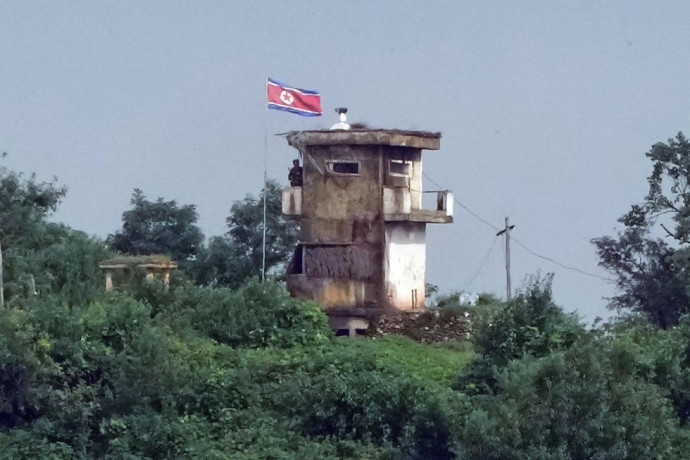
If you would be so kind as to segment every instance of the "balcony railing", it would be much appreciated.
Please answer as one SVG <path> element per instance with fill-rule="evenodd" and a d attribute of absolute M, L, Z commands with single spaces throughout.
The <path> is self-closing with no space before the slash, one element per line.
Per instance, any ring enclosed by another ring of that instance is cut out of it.
<path fill-rule="evenodd" d="M 405 187 L 383 187 L 383 215 L 385 221 L 404 221 L 434 223 L 451 223 L 453 219 L 453 194 L 449 191 L 436 191 L 423 193 L 436 193 L 436 204 L 435 209 L 420 209 L 418 203 L 413 204 L 410 190 Z M 282 195 L 282 212 L 286 217 L 298 218 L 303 215 L 302 202 L 302 186 L 284 188 Z"/>
<path fill-rule="evenodd" d="M 383 207 L 384 219 L 387 221 L 405 221 L 435 223 L 449 223 L 453 221 L 453 197 L 452 192 L 446 191 L 423 192 L 426 193 L 436 193 L 436 209 L 420 209 L 413 206 L 409 189 L 402 187 L 398 188 L 390 187 L 384 187 L 383 201 Z"/>

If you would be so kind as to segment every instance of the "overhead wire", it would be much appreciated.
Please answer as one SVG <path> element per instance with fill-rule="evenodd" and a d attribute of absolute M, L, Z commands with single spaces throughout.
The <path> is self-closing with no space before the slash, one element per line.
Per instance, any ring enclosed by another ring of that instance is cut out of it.
<path fill-rule="evenodd" d="M 526 251 L 534 256 L 550 262 L 563 268 L 583 274 L 592 277 L 607 281 L 608 282 L 615 282 L 615 280 L 602 276 L 585 271 L 578 268 L 566 265 L 559 262 L 549 257 L 544 256 L 537 253 L 532 250 L 515 238 L 511 236 L 511 241 L 516 243 Z"/>
<path fill-rule="evenodd" d="M 497 227 L 496 227 L 472 211 L 458 200 L 454 196 L 454 202 L 460 206 L 471 215 L 476 218 L 483 223 L 496 231 L 501 230 Z M 444 186 L 435 181 L 427 174 L 423 172 L 423 176 L 431 182 L 436 186 L 442 188 L 440 189 L 445 189 Z"/>
<path fill-rule="evenodd" d="M 591 277 L 596 278 L 610 282 L 615 282 L 615 280 L 585 271 L 578 268 L 566 265 L 557 261 L 552 258 L 539 254 L 534 251 L 515 238 L 511 236 L 511 240 L 513 241 L 530 254 L 534 256 L 550 262 L 562 268 L 569 270 Z M 502 229 L 493 225 L 472 211 L 455 197 L 453 197 L 453 201 L 478 220 L 496 231 L 501 231 Z M 442 189 L 447 190 L 445 187 L 434 180 L 427 174 L 424 173 L 422 175 L 436 186 Z M 488 255 L 484 262 L 485 264 L 488 259 Z M 505 247 L 503 250 L 505 259 Z M 494 239 L 494 245 L 496 240 Z M 493 249 L 493 244 L 491 249 Z"/>
<path fill-rule="evenodd" d="M 493 250 L 498 239 L 498 235 L 496 235 L 493 240 L 491 245 L 489 249 L 483 258 L 478 267 L 478 268 L 466 284 L 462 291 L 463 292 L 467 291 L 471 285 L 484 268 Z"/>

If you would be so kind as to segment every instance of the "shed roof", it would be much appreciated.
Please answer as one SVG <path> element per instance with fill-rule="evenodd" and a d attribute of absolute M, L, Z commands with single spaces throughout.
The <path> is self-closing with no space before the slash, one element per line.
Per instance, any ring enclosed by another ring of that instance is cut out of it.
<path fill-rule="evenodd" d="M 126 255 L 122 255 L 114 258 L 102 261 L 99 265 L 100 269 L 127 268 L 141 267 L 150 268 L 166 268 L 173 269 L 178 267 L 177 263 L 173 261 L 168 257 L 163 255 L 146 255 L 142 256 Z"/>
<path fill-rule="evenodd" d="M 382 145 L 413 148 L 417 149 L 436 150 L 440 148 L 441 132 L 413 131 L 390 129 L 353 129 L 351 130 L 338 130 L 292 131 L 287 134 L 287 140 L 290 145 L 299 149 L 304 146 L 317 145 Z"/>

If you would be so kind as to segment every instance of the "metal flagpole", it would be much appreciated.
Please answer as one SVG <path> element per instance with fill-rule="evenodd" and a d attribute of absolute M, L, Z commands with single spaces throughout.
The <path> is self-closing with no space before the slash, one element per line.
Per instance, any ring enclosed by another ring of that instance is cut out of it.
<path fill-rule="evenodd" d="M 266 229 L 267 221 L 266 217 L 267 199 L 266 197 L 267 193 L 267 128 L 268 106 L 266 102 L 265 111 L 264 138 L 264 173 L 263 196 L 263 231 L 262 254 L 262 265 L 261 278 L 262 282 L 265 281 L 266 257 Z M 268 77 L 266 77 L 265 89 L 266 89 L 265 93 L 267 94 L 268 86 Z"/>

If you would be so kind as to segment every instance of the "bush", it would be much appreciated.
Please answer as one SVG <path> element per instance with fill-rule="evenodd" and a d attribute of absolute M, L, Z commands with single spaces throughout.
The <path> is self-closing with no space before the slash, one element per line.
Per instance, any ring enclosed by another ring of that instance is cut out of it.
<path fill-rule="evenodd" d="M 279 347 L 284 348 L 299 345 L 319 344 L 328 342 L 332 336 L 326 315 L 316 303 L 303 301 L 292 298 L 279 283 L 268 281 L 263 283 L 254 279 L 235 291 L 224 288 L 197 287 L 187 282 L 169 294 L 155 286 L 147 288 L 154 296 L 143 299 L 152 304 L 153 311 L 157 311 L 181 328 L 190 325 L 213 339 L 234 347 Z"/>
<path fill-rule="evenodd" d="M 629 361 L 631 371 L 659 386 L 674 405 L 677 415 L 682 423 L 686 425 L 690 417 L 690 317 L 681 317 L 678 324 L 662 331 L 657 325 L 642 319 L 626 321 L 615 326 L 610 332 L 615 334 L 616 343 L 622 348 L 631 350 L 636 359 Z"/>
<path fill-rule="evenodd" d="M 405 367 L 392 363 L 388 363 L 353 346 L 332 346 L 319 352 L 311 352 L 303 358 L 302 364 L 288 373 L 277 368 L 261 374 L 274 376 L 274 382 L 265 384 L 265 393 L 271 396 L 273 410 L 289 419 L 291 429 L 311 439 L 356 443 L 360 445 L 374 445 L 379 447 L 382 458 L 397 458 L 442 459 L 453 457 L 453 433 L 457 428 L 453 424 L 455 410 L 462 405 L 457 393 L 437 394 L 437 388 L 428 389 L 423 380 L 405 375 Z"/>
<path fill-rule="evenodd" d="M 473 338 L 478 357 L 458 375 L 453 384 L 453 388 L 466 391 L 471 394 L 490 393 L 495 390 L 498 374 L 510 361 L 525 356 L 542 357 L 556 351 L 564 350 L 571 346 L 584 331 L 574 314 L 566 314 L 553 302 L 551 292 L 551 276 L 541 280 L 536 278 L 526 287 L 525 291 L 516 297 L 489 319 L 481 322 Z"/>
<path fill-rule="evenodd" d="M 630 371 L 636 359 L 633 350 L 592 334 L 568 349 L 539 358 L 528 356 L 510 363 L 498 377 L 498 393 L 494 396 L 474 396 L 475 409 L 467 418 L 461 435 L 462 441 L 461 457 L 507 459 L 540 458 L 595 458 L 604 459 L 681 458 L 688 447 L 688 433 L 681 429 L 661 389 Z"/>

